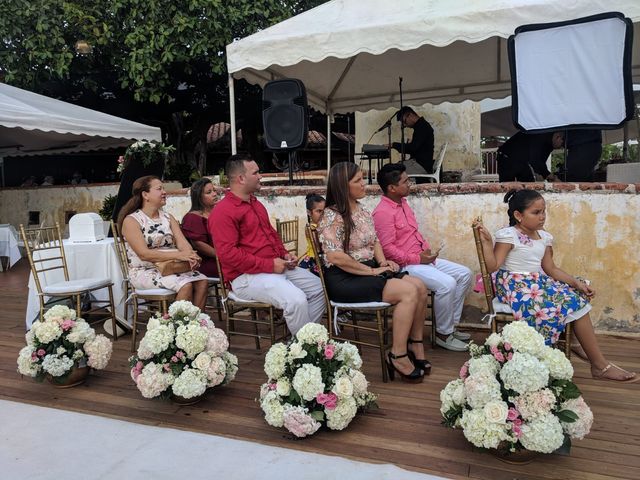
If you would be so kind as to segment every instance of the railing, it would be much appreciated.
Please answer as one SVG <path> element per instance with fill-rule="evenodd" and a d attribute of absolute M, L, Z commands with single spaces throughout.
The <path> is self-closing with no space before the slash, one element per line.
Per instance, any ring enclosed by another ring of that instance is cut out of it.
<path fill-rule="evenodd" d="M 498 147 L 492 148 L 481 148 L 481 162 L 484 175 L 485 174 L 498 174 L 497 165 L 497 153 Z"/>

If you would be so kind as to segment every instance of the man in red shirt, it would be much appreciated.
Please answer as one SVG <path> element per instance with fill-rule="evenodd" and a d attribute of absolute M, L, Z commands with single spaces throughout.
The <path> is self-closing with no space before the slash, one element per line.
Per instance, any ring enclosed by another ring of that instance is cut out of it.
<path fill-rule="evenodd" d="M 465 296 L 471 284 L 472 272 L 467 267 L 438 257 L 439 251 L 432 252 L 429 244 L 419 232 L 416 218 L 406 199 L 410 190 L 409 178 L 402 163 L 386 164 L 378 173 L 378 182 L 384 195 L 372 213 L 377 234 L 386 258 L 395 261 L 406 272 L 421 279 L 427 288 L 435 292 L 436 344 L 446 349 L 457 351 L 465 351 L 469 347 L 464 341 L 470 339 L 469 333 L 456 331 L 455 326 L 460 322 Z"/>
<path fill-rule="evenodd" d="M 258 165 L 249 155 L 238 154 L 231 157 L 226 163 L 226 173 L 231 187 L 223 199 L 215 205 L 208 219 L 208 227 L 226 280 L 235 294 L 244 299 L 268 303 L 282 309 L 289 329 L 293 335 L 307 322 L 319 323 L 325 310 L 325 302 L 321 283 L 319 278 L 307 270 L 297 267 L 297 257 L 287 252 L 276 230 L 271 226 L 266 208 L 252 195 L 259 190 L 261 177 Z"/>

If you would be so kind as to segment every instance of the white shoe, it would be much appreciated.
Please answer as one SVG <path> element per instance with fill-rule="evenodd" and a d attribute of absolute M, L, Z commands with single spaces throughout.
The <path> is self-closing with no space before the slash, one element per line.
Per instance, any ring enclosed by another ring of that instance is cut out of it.
<path fill-rule="evenodd" d="M 440 337 L 436 337 L 436 344 L 441 347 L 453 351 L 468 351 L 468 344 L 456 338 L 455 338 L 454 334 L 450 334 L 444 341 Z"/>
<path fill-rule="evenodd" d="M 469 333 L 456 330 L 456 331 L 453 332 L 453 336 L 457 339 L 465 342 L 470 340 L 471 339 L 471 335 Z"/>

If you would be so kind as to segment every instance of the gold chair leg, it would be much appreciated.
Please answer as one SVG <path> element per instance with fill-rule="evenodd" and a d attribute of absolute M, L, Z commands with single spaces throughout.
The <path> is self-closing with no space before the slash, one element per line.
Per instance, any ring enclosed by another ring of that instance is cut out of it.
<path fill-rule="evenodd" d="M 270 333 L 271 345 L 275 344 L 276 337 L 275 332 L 275 323 L 273 307 L 270 307 L 269 311 L 270 327 Z"/>
<path fill-rule="evenodd" d="M 255 331 L 255 341 L 256 349 L 260 351 L 260 341 L 257 322 L 256 324 L 257 318 L 257 313 L 255 309 L 251 309 L 251 318 L 253 322 Z"/>
<path fill-rule="evenodd" d="M 568 359 L 571 359 L 571 355 L 572 353 L 571 349 L 572 337 L 572 324 L 568 323 L 565 328 L 565 344 L 564 346 L 565 354 Z"/>
<path fill-rule="evenodd" d="M 493 333 L 497 333 L 497 320 L 494 318 L 492 318 L 491 323 L 491 332 Z"/>
<path fill-rule="evenodd" d="M 135 352 L 136 338 L 137 334 L 138 312 L 138 307 L 139 309 L 137 296 L 134 293 L 133 297 L 134 307 L 134 312 L 132 330 L 131 348 L 131 352 Z"/>
<path fill-rule="evenodd" d="M 432 290 L 430 294 L 431 300 L 430 312 L 431 322 L 431 342 L 432 348 L 436 348 L 436 326 L 435 303 L 435 294 Z"/>
<path fill-rule="evenodd" d="M 113 331 L 113 335 L 114 341 L 117 341 L 118 336 L 117 332 L 116 311 L 114 303 L 113 296 L 112 286 L 108 286 L 109 303 L 111 311 L 112 327 Z"/>
<path fill-rule="evenodd" d="M 76 304 L 76 310 L 77 318 L 81 318 L 81 294 L 77 294 L 76 296 L 75 294 Z"/>
<path fill-rule="evenodd" d="M 376 310 L 376 316 L 378 335 L 379 346 L 381 363 L 383 383 L 388 383 L 388 374 L 386 365 L 385 352 L 384 328 L 384 324 L 381 310 Z"/>

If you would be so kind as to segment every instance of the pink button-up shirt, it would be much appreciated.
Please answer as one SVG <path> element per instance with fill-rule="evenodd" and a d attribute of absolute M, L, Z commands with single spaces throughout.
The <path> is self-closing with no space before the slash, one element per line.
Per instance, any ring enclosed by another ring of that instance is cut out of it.
<path fill-rule="evenodd" d="M 394 261 L 402 267 L 414 264 L 420 264 L 420 253 L 429 248 L 429 244 L 420 233 L 415 215 L 404 197 L 399 204 L 384 195 L 372 214 L 377 234 L 386 258 Z"/>

